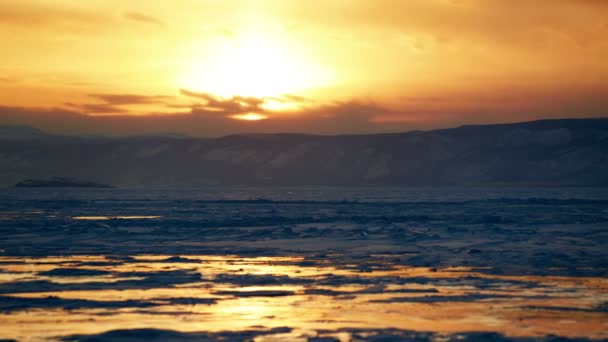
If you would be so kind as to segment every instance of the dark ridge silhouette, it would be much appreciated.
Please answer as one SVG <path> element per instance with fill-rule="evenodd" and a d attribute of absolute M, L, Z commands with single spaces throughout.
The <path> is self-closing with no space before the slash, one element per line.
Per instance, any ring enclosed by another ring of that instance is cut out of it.
<path fill-rule="evenodd" d="M 0 126 L 0 140 L 13 140 L 36 139 L 46 137 L 51 136 L 38 129 L 32 127 L 19 125 L 8 125 L 6 126 Z"/>
<path fill-rule="evenodd" d="M 48 179 L 30 179 L 24 180 L 15 184 L 15 187 L 30 187 L 34 188 L 51 187 L 67 187 L 90 188 L 112 188 L 111 185 L 87 181 L 83 181 L 64 177 L 53 177 Z"/>
<path fill-rule="evenodd" d="M 470 185 L 513 186 L 595 186 L 608 185 L 608 119 L 560 119 L 496 125 L 472 125 L 440 130 L 387 134 L 326 136 L 299 134 L 257 134 L 233 135 L 212 139 L 166 136 L 111 138 L 64 137 L 35 134 L 22 134 L 20 139 L 6 138 L 11 129 L 2 127 L 0 137 L 0 186 L 9 186 L 26 178 L 47 178 L 55 173 L 78 179 L 88 179 L 123 187 L 146 186 L 197 186 L 222 185 L 275 186 L 279 185 L 384 186 L 466 186 Z"/>

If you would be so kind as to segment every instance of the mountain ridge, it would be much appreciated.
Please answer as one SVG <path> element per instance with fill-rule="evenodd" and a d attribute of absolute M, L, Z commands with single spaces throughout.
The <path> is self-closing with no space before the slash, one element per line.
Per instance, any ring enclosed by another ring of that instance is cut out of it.
<path fill-rule="evenodd" d="M 487 125 L 467 125 L 439 130 L 361 135 L 314 135 L 294 133 L 266 134 L 238 134 L 215 138 L 160 136 L 115 137 L 110 138 L 72 137 L 48 135 L 5 140 L 0 133 L 0 186 L 8 186 L 27 178 L 42 178 L 55 175 L 121 186 L 179 186 L 222 185 L 273 186 L 277 185 L 386 186 L 501 185 L 525 186 L 536 185 L 559 186 L 608 186 L 608 118 L 595 119 L 561 119 Z"/>
<path fill-rule="evenodd" d="M 238 133 L 212 137 L 199 137 L 186 134 L 172 132 L 129 135 L 110 136 L 106 135 L 89 135 L 57 134 L 51 133 L 33 126 L 25 125 L 0 125 L 0 140 L 5 138 L 4 134 L 10 133 L 9 130 L 15 129 L 34 132 L 38 135 L 48 137 L 63 137 L 120 139 L 127 138 L 162 138 L 185 139 L 219 139 L 231 137 L 297 136 L 320 137 L 384 136 L 417 133 L 439 132 L 462 129 L 479 128 L 517 126 L 544 126 L 548 127 L 563 124 L 567 124 L 574 125 L 578 124 L 587 126 L 591 123 L 595 124 L 599 123 L 608 129 L 608 117 L 590 117 L 588 118 L 571 118 L 543 119 L 502 123 L 476 124 L 466 124 L 452 127 L 423 130 L 416 130 L 374 133 L 357 133 L 335 134 L 319 134 L 299 132 L 295 131 L 291 132 L 265 133 Z"/>

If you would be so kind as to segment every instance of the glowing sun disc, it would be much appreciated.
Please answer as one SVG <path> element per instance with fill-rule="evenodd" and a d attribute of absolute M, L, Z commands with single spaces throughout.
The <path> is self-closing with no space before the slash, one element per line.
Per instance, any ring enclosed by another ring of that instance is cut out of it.
<path fill-rule="evenodd" d="M 230 116 L 231 118 L 239 120 L 252 121 L 257 121 L 264 120 L 268 118 L 268 116 L 262 114 L 254 113 L 249 113 L 245 114 L 239 114 Z"/>
<path fill-rule="evenodd" d="M 181 76 L 178 80 L 181 88 L 191 89 L 224 97 L 240 96 L 263 97 L 276 96 L 293 93 L 325 85 L 329 82 L 329 76 L 325 69 L 312 61 L 308 60 L 288 44 L 278 38 L 260 34 L 252 34 L 241 38 L 237 43 L 228 43 L 217 47 L 212 50 L 209 57 L 193 60 L 186 65 Z"/>

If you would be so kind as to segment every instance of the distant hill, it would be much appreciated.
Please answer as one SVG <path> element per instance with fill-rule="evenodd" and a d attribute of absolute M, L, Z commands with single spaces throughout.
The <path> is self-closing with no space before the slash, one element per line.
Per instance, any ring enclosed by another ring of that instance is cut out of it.
<path fill-rule="evenodd" d="M 330 185 L 437 186 L 444 185 L 585 186 L 608 185 L 608 119 L 565 119 L 494 125 L 472 125 L 449 129 L 390 134 L 322 136 L 298 134 L 269 134 L 235 135 L 211 139 L 179 137 L 93 138 L 52 136 L 31 128 L 0 127 L 0 186 L 9 186 L 26 178 L 47 178 L 52 174 L 120 186 L 257 185 Z"/>
<path fill-rule="evenodd" d="M 69 178 L 61 177 L 52 177 L 45 179 L 29 179 L 21 181 L 15 184 L 15 187 L 38 188 L 46 188 L 50 187 L 55 188 L 67 187 L 90 188 L 113 188 L 110 185 L 87 181 L 78 180 Z"/>
<path fill-rule="evenodd" d="M 26 126 L 0 126 L 0 140 L 14 140 L 33 139 L 47 137 L 50 136 L 38 129 L 32 127 Z"/>

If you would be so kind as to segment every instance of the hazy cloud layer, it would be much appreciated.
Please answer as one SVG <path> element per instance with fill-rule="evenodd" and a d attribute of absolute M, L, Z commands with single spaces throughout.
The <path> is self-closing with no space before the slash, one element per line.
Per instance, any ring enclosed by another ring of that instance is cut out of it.
<path fill-rule="evenodd" d="M 69 102 L 65 103 L 65 106 L 70 109 L 80 111 L 86 114 L 115 114 L 122 115 L 129 114 L 129 110 L 123 106 L 154 105 L 166 106 L 173 97 L 156 95 L 157 96 L 129 94 L 90 94 L 89 97 L 99 102 L 93 103 L 77 103 Z"/>
<path fill-rule="evenodd" d="M 23 122 L 57 132 L 119 134 L 131 134 L 172 131 L 202 136 L 213 136 L 241 132 L 269 132 L 356 133 L 434 128 L 471 123 L 502 122 L 561 117 L 599 117 L 608 115 L 608 0 L 546 0 L 524 1 L 500 0 L 396 0 L 310 1 L 284 0 L 257 2 L 198 0 L 127 2 L 119 0 L 23 0 L 0 2 L 0 107 L 0 123 Z M 284 59 L 323 66 L 332 77 L 317 89 L 283 90 L 294 94 L 259 97 L 239 96 L 218 97 L 212 92 L 226 84 L 205 84 L 210 68 L 230 75 L 217 77 L 219 83 L 226 79 L 239 81 L 239 64 L 261 69 L 243 88 L 252 88 L 267 75 L 287 82 L 307 75 L 287 75 L 291 69 L 270 64 L 260 61 L 235 58 L 232 65 L 221 64 L 237 55 L 246 44 L 262 43 L 271 57 L 285 53 Z M 236 121 L 229 116 L 259 112 L 269 119 L 257 122 Z M 295 110 L 269 110 L 290 103 L 298 104 Z M 183 75 L 193 76 L 192 84 L 183 81 Z M 152 116 L 132 118 L 128 114 Z"/>
<path fill-rule="evenodd" d="M 163 25 L 163 22 L 159 19 L 155 17 L 144 14 L 137 12 L 126 12 L 124 16 L 127 19 L 140 22 L 158 25 Z"/>
<path fill-rule="evenodd" d="M 455 94 L 430 97 L 403 96 L 399 106 L 387 106 L 370 99 L 357 99 L 319 103 L 296 95 L 268 98 L 240 97 L 222 98 L 203 93 L 181 90 L 180 103 L 177 96 L 126 94 L 93 94 L 89 96 L 98 103 L 69 103 L 59 108 L 0 107 L 0 125 L 30 125 L 50 132 L 66 134 L 134 135 L 143 134 L 178 133 L 201 137 L 213 137 L 236 133 L 266 133 L 293 132 L 319 134 L 351 134 L 381 132 L 392 132 L 457 126 L 463 124 L 495 123 L 533 120 L 548 117 L 605 117 L 608 106 L 608 93 L 603 91 L 582 91 L 572 96 L 573 91 L 568 92 L 569 97 L 557 92 L 538 93 L 531 99 L 527 94 L 499 93 Z M 130 115 L 126 108 L 141 105 L 160 105 L 166 109 L 162 112 L 151 111 L 148 115 L 138 116 Z M 267 119 L 254 122 L 234 119 L 235 114 L 257 113 L 267 115 Z M 297 103 L 297 109 L 283 110 L 271 110 L 263 107 L 270 102 Z M 478 99 L 474 102 L 461 100 L 461 96 Z M 184 98 L 192 101 L 185 103 Z"/>
<path fill-rule="evenodd" d="M 264 100 L 252 98 L 234 98 L 222 100 L 209 97 L 207 102 L 195 103 L 190 107 L 190 113 L 183 113 L 136 116 L 126 114 L 100 115 L 88 115 L 102 113 L 117 109 L 111 103 L 99 104 L 71 105 L 72 109 L 54 108 L 40 108 L 0 107 L 0 125 L 30 125 L 50 132 L 70 134 L 133 135 L 163 133 L 177 133 L 195 136 L 218 136 L 236 133 L 291 132 L 327 134 L 377 132 L 391 130 L 393 125 L 373 124 L 371 119 L 376 115 L 390 111 L 376 104 L 357 101 L 339 102 L 300 109 L 296 111 L 282 112 L 271 112 L 260 107 Z M 268 119 L 254 122 L 232 119 L 232 114 L 253 113 L 268 113 Z M 407 125 L 400 127 L 406 129 Z"/>
<path fill-rule="evenodd" d="M 30 1 L 0 1 L 0 27 L 20 27 L 27 30 L 38 29 L 49 30 L 72 31 L 79 31 L 86 30 L 91 27 L 97 27 L 101 28 L 104 24 L 109 24 L 111 20 L 111 16 L 100 12 L 82 8 L 60 6 L 60 5 L 49 2 L 34 3 Z"/>
<path fill-rule="evenodd" d="M 227 116 L 236 114 L 255 113 L 261 113 L 265 111 L 261 106 L 265 103 L 265 99 L 261 98 L 237 96 L 231 97 L 226 99 L 217 97 L 210 94 L 190 91 L 182 89 L 179 91 L 184 95 L 203 102 L 198 102 L 192 105 L 192 113 L 195 114 L 210 115 Z"/>

